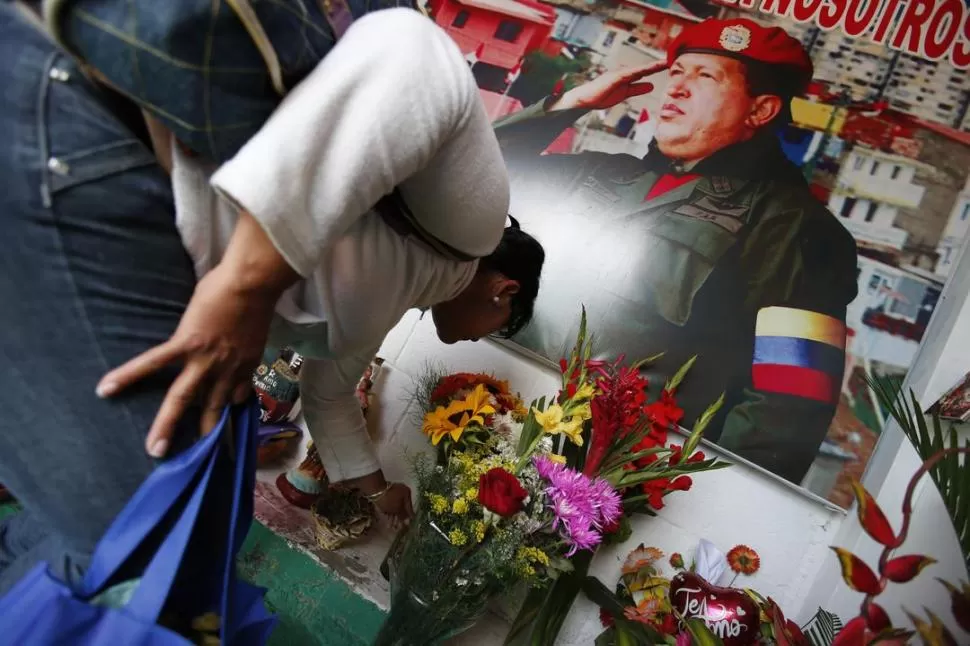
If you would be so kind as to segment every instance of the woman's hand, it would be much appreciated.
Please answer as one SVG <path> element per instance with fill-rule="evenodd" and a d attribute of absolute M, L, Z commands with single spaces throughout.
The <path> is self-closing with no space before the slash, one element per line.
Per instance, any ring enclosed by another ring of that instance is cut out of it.
<path fill-rule="evenodd" d="M 172 384 L 157 414 L 146 440 L 147 452 L 156 457 L 163 457 L 169 448 L 176 424 L 188 408 L 196 402 L 203 407 L 200 432 L 206 434 L 217 424 L 227 403 L 244 401 L 251 389 L 253 371 L 261 360 L 276 302 L 284 290 L 300 278 L 275 249 L 257 222 L 248 214 L 242 213 L 222 262 L 200 280 L 176 331 L 168 341 L 132 359 L 103 377 L 97 388 L 98 396 L 111 397 L 176 361 L 183 365 L 181 372 Z"/>
<path fill-rule="evenodd" d="M 390 519 L 393 528 L 403 524 L 407 524 L 413 516 L 412 494 L 410 488 L 402 483 L 393 483 L 381 497 L 374 501 L 375 507 Z"/>
<path fill-rule="evenodd" d="M 407 523 L 414 515 L 410 488 L 402 483 L 388 483 L 381 469 L 372 473 L 356 478 L 345 480 L 343 484 L 357 490 L 359 494 L 370 499 L 377 509 L 389 518 L 393 527 L 396 527 L 403 523 Z"/>

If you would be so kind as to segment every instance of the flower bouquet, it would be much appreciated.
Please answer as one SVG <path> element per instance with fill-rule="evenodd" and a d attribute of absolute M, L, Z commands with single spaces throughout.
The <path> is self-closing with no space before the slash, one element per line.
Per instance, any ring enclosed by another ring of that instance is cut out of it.
<path fill-rule="evenodd" d="M 418 395 L 427 412 L 421 428 L 437 451 L 436 459 L 420 455 L 415 462 L 419 500 L 416 518 L 388 558 L 392 597 L 390 614 L 377 639 L 378 644 L 433 644 L 467 629 L 481 616 L 490 600 L 524 582 L 540 593 L 542 609 L 556 582 L 580 570 L 575 592 L 552 595 L 556 611 L 550 615 L 533 613 L 523 627 L 530 628 L 534 617 L 551 617 L 555 631 L 578 592 L 594 550 L 611 534 L 621 533 L 627 513 L 648 512 L 669 491 L 690 488 L 680 477 L 726 465 L 693 452 L 720 403 L 710 407 L 682 447 L 666 447 L 666 429 L 646 414 L 646 382 L 639 375 L 638 366 L 590 361 L 591 345 L 585 334 L 585 312 L 578 340 L 570 358 L 563 361 L 563 389 L 548 402 L 543 397 L 526 409 L 505 383 L 487 376 L 464 373 L 426 379 L 426 392 Z M 671 397 L 689 365 L 665 389 L 671 396 L 662 405 L 667 413 L 676 416 Z"/>
<path fill-rule="evenodd" d="M 681 444 L 671 442 L 670 431 L 677 429 L 685 413 L 676 403 L 676 393 L 694 363 L 693 357 L 665 383 L 656 399 L 648 401 L 648 381 L 640 372 L 641 368 L 660 356 L 627 365 L 622 357 L 612 362 L 591 360 L 593 343 L 587 338 L 584 312 L 577 341 L 569 358 L 561 360 L 562 389 L 554 402 L 546 407 L 533 407 L 533 413 L 540 433 L 564 436 L 560 451 L 570 466 L 587 476 L 605 479 L 621 495 L 623 511 L 618 524 L 604 529 L 604 542 L 618 543 L 629 537 L 632 531 L 629 518 L 635 514 L 655 515 L 664 505 L 664 498 L 673 492 L 689 490 L 693 483 L 690 475 L 730 466 L 696 450 L 706 428 L 723 404 L 723 395 L 704 412 Z M 506 644 L 546 645 L 554 643 L 571 606 L 583 586 L 596 546 L 572 556 L 572 570 L 542 588 L 530 591 L 511 628 Z M 587 400 L 589 415 L 584 414 Z"/>

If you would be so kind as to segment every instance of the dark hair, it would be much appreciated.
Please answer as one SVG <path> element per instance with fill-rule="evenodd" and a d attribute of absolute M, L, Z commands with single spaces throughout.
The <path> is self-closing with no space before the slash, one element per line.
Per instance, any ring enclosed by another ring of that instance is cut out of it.
<path fill-rule="evenodd" d="M 754 97 L 765 95 L 770 95 L 780 97 L 782 104 L 782 108 L 778 115 L 766 126 L 775 129 L 785 126 L 791 121 L 791 102 L 793 98 L 801 93 L 805 85 L 804 75 L 793 67 L 781 65 L 771 65 L 749 60 L 742 60 L 746 87 L 749 96 Z"/>
<path fill-rule="evenodd" d="M 509 215 L 511 225 L 505 228 L 501 241 L 494 252 L 479 261 L 479 270 L 493 271 L 519 283 L 519 291 L 511 297 L 511 314 L 508 322 L 504 329 L 498 332 L 499 337 L 510 338 L 526 326 L 532 319 L 535 300 L 538 294 L 541 271 L 545 257 L 544 249 L 537 240 L 521 229 L 517 220 Z"/>

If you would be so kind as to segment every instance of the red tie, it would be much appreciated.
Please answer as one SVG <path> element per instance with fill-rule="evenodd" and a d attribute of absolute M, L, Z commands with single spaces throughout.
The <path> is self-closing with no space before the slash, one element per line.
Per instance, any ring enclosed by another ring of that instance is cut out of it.
<path fill-rule="evenodd" d="M 675 175 L 673 174 L 665 174 L 659 178 L 646 195 L 643 201 L 647 201 L 664 194 L 700 177 L 700 175 L 692 174 Z"/>

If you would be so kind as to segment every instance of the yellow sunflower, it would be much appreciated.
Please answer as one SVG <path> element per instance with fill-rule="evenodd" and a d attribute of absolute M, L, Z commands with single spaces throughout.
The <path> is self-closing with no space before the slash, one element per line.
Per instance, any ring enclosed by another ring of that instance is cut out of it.
<path fill-rule="evenodd" d="M 484 417 L 495 413 L 495 409 L 490 403 L 490 394 L 484 384 L 479 384 L 465 399 L 451 401 L 447 407 L 440 406 L 425 416 L 422 431 L 430 437 L 433 445 L 437 446 L 443 438 L 448 437 L 457 442 L 470 425 L 483 426 L 485 422 Z"/>

